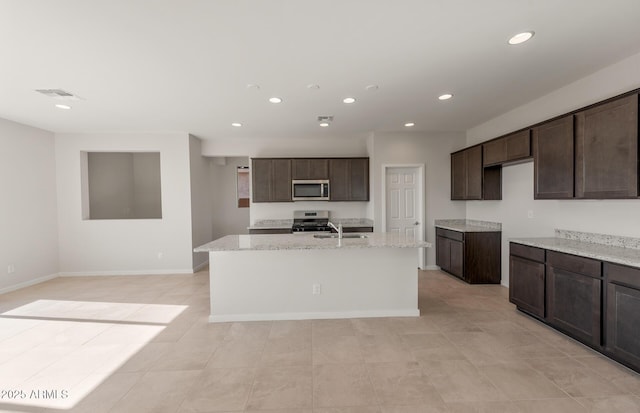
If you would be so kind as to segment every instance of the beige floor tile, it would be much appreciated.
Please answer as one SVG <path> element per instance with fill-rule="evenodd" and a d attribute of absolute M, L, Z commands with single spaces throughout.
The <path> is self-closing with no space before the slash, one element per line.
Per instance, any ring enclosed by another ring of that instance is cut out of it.
<path fill-rule="evenodd" d="M 314 408 L 312 413 L 382 413 L 380 406 L 352 406 L 350 407 L 345 407 L 323 408 Z"/>
<path fill-rule="evenodd" d="M 514 402 L 504 401 L 498 402 L 476 402 L 454 403 L 447 403 L 448 412 L 453 413 L 522 413 Z"/>
<path fill-rule="evenodd" d="M 563 399 L 553 399 L 539 400 L 517 401 L 514 403 L 522 413 L 583 413 L 585 408 L 573 399 L 569 398 Z"/>
<path fill-rule="evenodd" d="M 247 405 L 247 410 L 258 410 L 292 408 L 312 408 L 312 371 L 310 366 L 296 366 L 294 367 L 268 367 L 260 368 L 256 376 L 250 396 Z"/>
<path fill-rule="evenodd" d="M 159 359 L 169 353 L 170 349 L 173 347 L 173 343 L 165 342 L 152 342 L 147 344 L 129 358 L 118 370 L 120 373 L 135 372 L 145 372 L 151 369 Z"/>
<path fill-rule="evenodd" d="M 449 413 L 450 411 L 446 404 L 442 403 L 432 403 L 428 404 L 415 405 L 393 406 L 381 406 L 381 413 Z"/>
<path fill-rule="evenodd" d="M 415 359 L 410 351 L 404 345 L 400 336 L 393 334 L 387 335 L 359 335 L 358 339 L 364 360 L 371 363 L 392 362 L 415 361 Z"/>
<path fill-rule="evenodd" d="M 314 338 L 312 346 L 313 365 L 323 364 L 346 363 L 360 363 L 364 361 L 358 339 L 354 336 L 344 335 L 346 336 L 325 336 Z"/>
<path fill-rule="evenodd" d="M 378 402 L 364 364 L 325 364 L 313 366 L 313 402 L 314 408 L 325 407 L 368 406 L 373 404 L 377 405 Z"/>
<path fill-rule="evenodd" d="M 402 335 L 401 338 L 406 348 L 410 351 L 417 361 L 438 360 L 465 360 L 465 356 L 442 334 L 438 333 L 436 334 L 414 334 Z"/>
<path fill-rule="evenodd" d="M 600 376 L 604 378 L 612 385 L 628 394 L 634 394 L 640 397 L 640 375 L 637 373 L 614 361 L 603 356 L 591 356 L 587 357 L 575 357 L 574 359 L 590 369 Z"/>
<path fill-rule="evenodd" d="M 440 333 L 440 331 L 436 325 L 435 322 L 425 317 L 400 317 L 398 318 L 390 318 L 389 320 L 395 333 L 400 335 L 413 334 Z"/>
<path fill-rule="evenodd" d="M 445 402 L 463 402 L 502 401 L 507 400 L 506 395 L 497 388 L 494 384 L 478 371 L 478 370 L 471 362 L 464 360 L 441 360 L 439 361 L 431 360 L 420 363 L 425 374 L 429 377 L 430 381 Z"/>
<path fill-rule="evenodd" d="M 311 338 L 312 323 L 311 320 L 298 320 L 294 321 L 273 321 L 269 335 L 269 339 L 286 338 Z"/>
<path fill-rule="evenodd" d="M 198 378 L 197 383 L 192 390 L 188 394 L 183 403 L 180 410 L 185 413 L 190 412 L 203 412 L 243 410 L 247 402 L 257 370 L 250 368 L 226 369 L 215 369 L 211 368 L 203 371 Z"/>
<path fill-rule="evenodd" d="M 398 405 L 417 405 L 419 404 L 444 405 L 443 401 L 425 373 L 417 362 L 411 362 L 407 363 L 391 363 L 367 364 L 367 370 L 378 399 L 381 405 L 391 406 Z"/>
<path fill-rule="evenodd" d="M 551 398 L 561 398 L 569 396 L 548 379 L 528 365 L 523 362 L 511 362 L 505 363 L 478 367 L 478 370 L 487 377 L 492 383 L 512 400 L 525 400 Z"/>
<path fill-rule="evenodd" d="M 271 329 L 272 323 L 271 321 L 257 321 L 255 322 L 240 322 L 232 323 L 225 337 L 226 340 L 233 340 L 240 339 L 248 341 L 265 340 L 269 337 Z"/>
<path fill-rule="evenodd" d="M 582 364 L 575 360 L 566 357 L 558 359 L 544 359 L 528 360 L 528 364 L 541 373 L 568 394 L 573 397 L 595 397 L 617 395 L 624 394 L 626 390 L 613 386 L 610 382 Z"/>
<path fill-rule="evenodd" d="M 289 337 L 285 336 L 276 338 L 271 338 L 267 340 L 261 356 L 260 363 L 263 366 L 289 366 L 304 365 L 308 366 L 311 364 L 312 350 L 311 341 L 310 334 L 299 335 L 301 334 L 294 334 Z"/>
<path fill-rule="evenodd" d="M 163 371 L 159 372 L 147 372 L 113 408 L 112 411 L 120 413 L 131 412 L 158 412 L 162 411 L 171 412 L 176 411 L 184 400 L 200 375 L 200 371 Z"/>
<path fill-rule="evenodd" d="M 387 335 L 394 334 L 395 330 L 392 325 L 387 318 L 366 318 L 362 319 L 353 319 L 351 320 L 353 327 L 358 335 Z"/>
<path fill-rule="evenodd" d="M 580 404 L 584 406 L 584 411 L 590 413 L 640 413 L 640 398 L 632 396 L 609 396 L 611 397 L 595 398 L 578 398 L 576 399 Z"/>
<path fill-rule="evenodd" d="M 336 319 L 334 320 L 312 320 L 312 333 L 313 339 L 320 338 L 342 336 L 354 336 L 356 332 L 350 319 Z"/>
<path fill-rule="evenodd" d="M 199 370 L 203 369 L 216 349 L 215 344 L 198 345 L 188 342 L 181 342 L 177 343 L 172 343 L 164 354 L 158 359 L 154 363 L 150 370 L 155 371 L 182 370 Z"/>
<path fill-rule="evenodd" d="M 254 367 L 258 365 L 262 355 L 266 340 L 247 340 L 237 339 L 223 342 L 215 351 L 208 361 L 208 366 L 222 368 L 245 367 Z"/>

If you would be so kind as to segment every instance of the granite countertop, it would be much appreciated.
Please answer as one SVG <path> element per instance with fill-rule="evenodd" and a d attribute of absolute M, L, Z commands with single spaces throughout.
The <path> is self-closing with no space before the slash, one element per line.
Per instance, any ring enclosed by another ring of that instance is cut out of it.
<path fill-rule="evenodd" d="M 347 238 L 340 240 L 336 238 L 319 239 L 310 234 L 244 235 L 229 235 L 195 248 L 194 252 L 231 251 L 276 250 L 340 249 L 383 248 L 418 248 L 431 247 L 431 244 L 425 241 L 416 241 L 404 235 L 389 233 L 367 233 L 365 238 Z"/>
<path fill-rule="evenodd" d="M 561 230 L 556 230 L 556 237 L 528 238 L 514 238 L 508 240 L 511 242 L 589 258 L 640 268 L 640 249 L 636 248 L 637 244 L 633 242 L 634 238 L 609 236 L 600 234 L 581 233 Z M 631 242 L 624 242 L 625 239 Z M 623 242 L 618 242 L 621 238 Z"/>
<path fill-rule="evenodd" d="M 501 223 L 474 220 L 460 219 L 444 219 L 442 220 L 435 220 L 435 227 L 440 228 L 461 232 L 501 232 Z"/>
<path fill-rule="evenodd" d="M 292 219 L 281 219 L 279 220 L 273 219 L 267 220 L 258 220 L 252 225 L 247 228 L 250 229 L 286 229 L 291 228 L 293 221 Z M 329 220 L 337 225 L 337 224 L 342 223 L 343 227 L 373 227 L 373 220 L 365 218 L 337 218 Z"/>

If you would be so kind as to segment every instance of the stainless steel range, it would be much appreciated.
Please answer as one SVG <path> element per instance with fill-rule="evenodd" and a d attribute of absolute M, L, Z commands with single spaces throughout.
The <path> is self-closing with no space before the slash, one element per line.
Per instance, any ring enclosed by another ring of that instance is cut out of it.
<path fill-rule="evenodd" d="M 329 220 L 329 211 L 294 211 L 294 218 L 292 227 L 292 231 L 294 234 L 298 234 L 314 232 L 331 232 L 331 228 L 328 224 Z"/>

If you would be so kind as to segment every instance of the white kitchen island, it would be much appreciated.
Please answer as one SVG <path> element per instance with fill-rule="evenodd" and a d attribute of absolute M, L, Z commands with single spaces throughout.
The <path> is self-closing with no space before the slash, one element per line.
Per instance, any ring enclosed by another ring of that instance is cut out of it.
<path fill-rule="evenodd" d="M 196 248 L 195 252 L 208 252 L 210 256 L 210 293 L 211 305 L 210 322 L 265 320 L 286 320 L 401 316 L 419 316 L 418 301 L 418 250 L 432 245 L 393 233 L 367 233 L 366 238 L 318 239 L 310 235 L 229 235 Z"/>

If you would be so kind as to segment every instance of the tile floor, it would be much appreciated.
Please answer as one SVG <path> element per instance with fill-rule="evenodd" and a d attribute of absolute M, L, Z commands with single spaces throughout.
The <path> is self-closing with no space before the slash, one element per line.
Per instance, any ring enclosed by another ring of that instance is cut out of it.
<path fill-rule="evenodd" d="M 208 278 L 205 271 L 195 275 L 62 278 L 0 296 L 0 393 L 0 411 L 25 412 L 245 412 L 300 413 L 545 412 L 640 412 L 640 376 L 516 311 L 507 299 L 508 290 L 499 286 L 469 286 L 438 271 L 420 272 L 420 318 L 401 318 L 208 324 Z"/>

